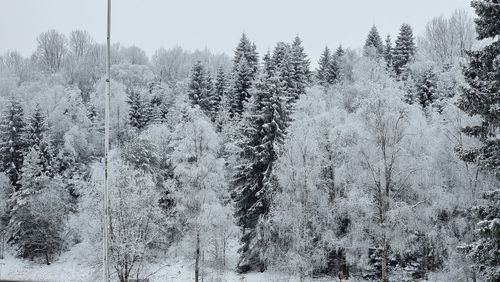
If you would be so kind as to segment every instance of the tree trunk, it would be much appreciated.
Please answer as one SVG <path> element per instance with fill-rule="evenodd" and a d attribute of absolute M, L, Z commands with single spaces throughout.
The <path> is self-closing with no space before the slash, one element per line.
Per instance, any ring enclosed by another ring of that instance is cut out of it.
<path fill-rule="evenodd" d="M 50 263 L 49 256 L 47 251 L 45 251 L 46 264 L 49 265 L 50 265 Z"/>
<path fill-rule="evenodd" d="M 196 247 L 195 264 L 195 282 L 199 282 L 199 272 L 200 254 L 200 242 L 199 231 L 197 232 L 196 243 Z"/>
<path fill-rule="evenodd" d="M 382 263 L 382 282 L 388 282 L 388 248 L 387 241 L 384 233 L 383 244 Z"/>

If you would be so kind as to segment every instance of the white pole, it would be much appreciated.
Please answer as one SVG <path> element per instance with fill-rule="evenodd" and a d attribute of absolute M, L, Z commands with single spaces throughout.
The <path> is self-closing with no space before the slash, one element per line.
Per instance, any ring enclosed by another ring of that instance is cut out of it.
<path fill-rule="evenodd" d="M 105 128 L 104 163 L 104 214 L 103 243 L 103 281 L 108 282 L 110 281 L 109 264 L 109 241 L 110 221 L 109 198 L 108 162 L 109 142 L 109 125 L 110 91 L 110 36 L 111 0 L 107 0 L 107 44 L 106 67 L 105 103 Z"/>

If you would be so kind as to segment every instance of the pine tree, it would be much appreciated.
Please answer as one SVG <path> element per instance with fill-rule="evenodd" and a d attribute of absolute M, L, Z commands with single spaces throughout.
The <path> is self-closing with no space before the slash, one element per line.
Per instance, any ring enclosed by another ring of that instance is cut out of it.
<path fill-rule="evenodd" d="M 296 89 L 297 99 L 299 95 L 305 94 L 305 89 L 310 80 L 310 70 L 309 68 L 310 62 L 307 56 L 304 52 L 304 48 L 302 46 L 302 42 L 300 38 L 296 36 L 292 44 L 291 49 L 291 62 L 293 70 L 293 74 L 292 77 L 296 85 Z"/>
<path fill-rule="evenodd" d="M 140 92 L 137 90 L 128 88 L 127 90 L 128 94 L 128 98 L 127 102 L 129 105 L 128 121 L 129 125 L 138 129 L 142 129 L 147 126 L 150 118 L 151 112 L 151 108 L 149 103 L 146 104 L 142 99 Z"/>
<path fill-rule="evenodd" d="M 231 111 L 233 115 L 235 114 L 239 116 L 243 113 L 244 104 L 247 102 L 250 97 L 250 91 L 258 69 L 258 56 L 255 44 L 250 42 L 246 36 L 246 34 L 242 34 L 240 41 L 235 51 L 233 62 L 232 80 L 231 107 Z"/>
<path fill-rule="evenodd" d="M 214 85 L 214 103 L 216 106 L 216 111 L 217 113 L 221 110 L 223 97 L 226 97 L 228 93 L 228 83 L 225 72 L 224 71 L 220 66 L 217 71 L 217 72 Z"/>
<path fill-rule="evenodd" d="M 500 103 L 500 65 L 499 61 L 500 51 L 500 42 L 499 38 L 500 32 L 500 2 L 496 0 L 484 0 L 482 1 L 472 1 L 472 5 L 478 17 L 475 21 L 478 40 L 489 39 L 493 41 L 481 50 L 468 52 L 469 60 L 468 66 L 464 68 L 463 74 L 468 85 L 464 87 L 458 104 L 460 108 L 471 115 L 480 116 L 483 120 L 481 125 L 467 127 L 462 130 L 468 135 L 477 138 L 482 142 L 481 147 L 473 149 L 460 149 L 459 152 L 464 160 L 475 161 L 484 166 L 491 169 L 500 177 L 500 139 L 497 134 L 500 127 L 500 117 L 499 113 Z M 473 267 L 485 281 L 500 281 L 500 189 L 484 193 L 488 203 L 474 208 L 478 220 L 477 231 L 478 236 L 476 240 L 462 249 L 474 263 Z"/>
<path fill-rule="evenodd" d="M 376 53 L 376 55 L 382 55 L 383 53 L 383 44 L 381 38 L 375 25 L 373 25 L 368 35 L 364 45 L 364 55 L 366 56 L 370 54 L 372 54 L 371 53 L 370 49 L 374 49 Z"/>
<path fill-rule="evenodd" d="M 220 101 L 218 97 L 214 92 L 214 86 L 212 80 L 212 76 L 206 72 L 202 86 L 202 90 L 200 103 L 200 107 L 211 120 L 215 121 Z"/>
<path fill-rule="evenodd" d="M 400 29 L 400 32 L 396 40 L 395 45 L 393 52 L 392 60 L 394 69 L 397 75 L 400 76 L 405 73 L 407 64 L 412 61 L 415 53 L 415 49 L 416 49 L 414 40 L 413 33 L 411 26 L 407 24 L 403 24 Z"/>
<path fill-rule="evenodd" d="M 345 54 L 344 48 L 343 50 L 341 43 L 340 45 L 339 43 L 338 49 L 337 47 L 336 53 L 335 53 L 338 58 L 342 58 Z"/>
<path fill-rule="evenodd" d="M 335 55 L 331 58 L 329 65 L 327 69 L 326 77 L 326 81 L 328 85 L 332 85 L 339 81 L 340 79 L 340 72 L 339 61 L 338 63 L 339 58 Z"/>
<path fill-rule="evenodd" d="M 436 79 L 436 75 L 432 69 L 428 69 L 430 70 L 425 71 L 417 86 L 417 98 L 418 102 L 424 109 L 432 104 L 436 99 L 437 83 Z"/>
<path fill-rule="evenodd" d="M 202 99 L 204 94 L 205 88 L 205 71 L 201 61 L 197 61 L 192 68 L 191 75 L 188 87 L 188 94 L 191 101 L 193 105 L 200 105 Z"/>
<path fill-rule="evenodd" d="M 276 45 L 271 58 L 271 63 L 273 71 L 273 75 L 280 76 L 285 85 L 284 85 L 286 94 L 287 92 L 287 97 L 281 97 L 285 100 L 291 103 L 293 99 L 294 100 L 298 99 L 299 92 L 297 82 L 294 78 L 295 78 L 295 70 L 292 61 L 292 53 L 290 45 L 279 41 Z"/>
<path fill-rule="evenodd" d="M 242 162 L 235 169 L 233 198 L 235 202 L 237 223 L 243 229 L 243 236 L 241 237 L 240 260 L 238 264 L 238 271 L 243 272 L 256 269 L 262 271 L 266 268 L 260 258 L 260 252 L 257 233 L 257 226 L 260 218 L 266 215 L 269 210 L 269 194 L 271 186 L 273 164 L 277 157 L 277 148 L 283 141 L 285 128 L 284 111 L 281 100 L 285 83 L 279 76 L 275 75 L 269 77 L 263 75 L 256 86 L 255 98 L 244 132 L 245 139 L 242 145 Z"/>
<path fill-rule="evenodd" d="M 270 51 L 268 50 L 266 54 L 263 57 L 263 72 L 265 76 L 269 77 L 273 75 L 274 71 L 273 64 L 272 64 Z"/>
<path fill-rule="evenodd" d="M 392 68 L 392 44 L 390 35 L 387 35 L 384 48 L 384 58 L 387 64 L 388 69 L 389 68 Z"/>
<path fill-rule="evenodd" d="M 26 130 L 26 147 L 34 147 L 40 152 L 41 156 L 42 173 L 47 176 L 53 176 L 54 172 L 53 163 L 52 165 L 53 157 L 52 150 L 50 144 L 48 140 L 47 133 L 48 129 L 46 123 L 45 117 L 42 112 L 42 109 L 37 105 L 33 113 L 29 118 Z"/>
<path fill-rule="evenodd" d="M 256 45 L 250 41 L 247 37 L 245 33 L 243 33 L 239 43 L 235 51 L 233 62 L 234 66 L 238 65 L 243 60 L 247 62 L 250 68 L 250 75 L 253 80 L 257 74 L 258 68 L 258 54 L 256 50 Z"/>
<path fill-rule="evenodd" d="M 319 68 L 317 70 L 317 81 L 318 79 L 320 85 L 324 86 L 328 86 L 328 74 L 330 66 L 331 58 L 330 49 L 326 46 L 319 60 L 318 64 Z"/>
<path fill-rule="evenodd" d="M 11 184 L 16 191 L 20 189 L 21 185 L 19 181 L 21 177 L 21 173 L 24 155 L 27 147 L 24 133 L 25 133 L 26 124 L 24 120 L 24 112 L 22 106 L 17 100 L 13 99 L 5 111 L 0 124 L 0 154 L 2 162 L 2 168 L 9 178 Z"/>
<path fill-rule="evenodd" d="M 250 92 L 253 84 L 253 70 L 244 57 L 235 67 L 232 74 L 232 80 L 233 82 L 231 90 L 231 111 L 232 115 L 241 116 L 244 110 L 244 106 L 250 97 L 251 96 Z"/>
<path fill-rule="evenodd" d="M 12 209 L 10 215 L 8 227 L 10 234 L 9 242 L 16 246 L 17 255 L 23 258 L 45 258 L 46 264 L 50 264 L 51 257 L 60 250 L 63 241 L 60 235 L 62 228 L 61 222 L 58 221 L 59 217 L 52 214 L 47 214 L 39 209 L 41 205 L 51 205 L 56 203 L 42 201 L 39 197 L 47 196 L 47 189 L 56 184 L 50 182 L 50 178 L 44 174 L 43 159 L 42 153 L 37 146 L 33 146 L 26 155 L 21 182 L 21 188 L 12 195 L 11 200 Z M 56 196 L 48 199 L 56 199 L 62 203 L 64 200 Z M 57 214 L 65 214 L 62 210 Z"/>

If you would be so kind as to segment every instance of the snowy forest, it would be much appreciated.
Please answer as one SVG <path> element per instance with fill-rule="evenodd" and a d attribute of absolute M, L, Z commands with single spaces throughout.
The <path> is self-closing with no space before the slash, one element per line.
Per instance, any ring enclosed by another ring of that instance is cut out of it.
<path fill-rule="evenodd" d="M 234 54 L 216 54 L 207 49 L 192 51 L 180 47 L 159 49 L 149 57 L 142 48 L 114 43 L 111 47 L 111 88 L 109 177 L 110 181 L 110 260 L 112 281 L 329 281 L 500 281 L 500 0 L 476 0 L 471 2 L 475 15 L 459 9 L 449 17 L 442 16 L 431 19 L 421 34 L 415 34 L 411 25 L 402 22 L 398 34 L 387 35 L 375 25 L 366 27 L 366 40 L 353 47 L 327 45 L 319 58 L 310 58 L 299 35 L 259 55 L 251 37 L 242 32 L 240 42 L 234 42 Z M 36 50 L 30 57 L 13 50 L 0 55 L 0 279 L 21 279 L 51 281 L 102 281 L 104 145 L 104 107 L 106 44 L 99 43 L 84 30 L 73 30 L 69 35 L 51 29 L 32 39 Z"/>

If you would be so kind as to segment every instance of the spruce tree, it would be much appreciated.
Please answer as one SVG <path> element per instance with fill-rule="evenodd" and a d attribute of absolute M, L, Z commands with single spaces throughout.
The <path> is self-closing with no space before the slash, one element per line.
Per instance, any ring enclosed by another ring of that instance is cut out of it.
<path fill-rule="evenodd" d="M 214 92 L 214 86 L 212 80 L 212 76 L 208 73 L 204 74 L 204 79 L 202 83 L 202 90 L 200 102 L 200 107 L 209 118 L 214 122 L 216 117 L 220 101 Z"/>
<path fill-rule="evenodd" d="M 244 110 L 244 105 L 249 99 L 251 95 L 251 90 L 253 83 L 253 70 L 244 57 L 235 67 L 233 71 L 232 78 L 233 83 L 231 90 L 231 110 L 232 116 L 241 116 Z"/>
<path fill-rule="evenodd" d="M 331 57 L 331 59 L 329 65 L 327 69 L 326 77 L 326 81 L 328 85 L 332 85 L 339 81 L 340 79 L 340 75 L 339 58 L 335 55 Z"/>
<path fill-rule="evenodd" d="M 233 62 L 235 66 L 243 60 L 247 62 L 251 69 L 250 74 L 251 78 L 255 78 L 258 70 L 258 54 L 256 50 L 256 45 L 250 41 L 247 37 L 245 33 L 243 33 L 239 43 L 236 48 L 234 57 Z"/>
<path fill-rule="evenodd" d="M 342 58 L 345 54 L 345 52 L 341 44 L 340 43 L 335 53 L 338 58 Z"/>
<path fill-rule="evenodd" d="M 222 104 L 221 100 L 222 101 L 223 97 L 227 96 L 228 92 L 228 83 L 225 72 L 224 71 L 222 67 L 219 67 L 217 71 L 217 72 L 214 84 L 214 102 L 216 106 L 216 111 L 217 113 L 221 110 Z"/>
<path fill-rule="evenodd" d="M 403 24 L 400 29 L 400 32 L 396 40 L 392 55 L 392 59 L 393 65 L 396 75 L 400 76 L 406 72 L 407 64 L 413 60 L 416 49 L 414 40 L 413 33 L 411 26 L 407 24 Z"/>
<path fill-rule="evenodd" d="M 270 75 L 271 77 L 274 72 L 273 64 L 272 64 L 270 51 L 268 50 L 264 55 L 262 61 L 263 59 L 263 74 L 269 77 Z"/>
<path fill-rule="evenodd" d="M 2 168 L 5 172 L 14 188 L 15 191 L 19 190 L 21 186 L 20 181 L 24 155 L 27 148 L 25 135 L 26 124 L 24 120 L 24 112 L 22 106 L 17 100 L 13 99 L 10 104 L 6 109 L 0 123 L 0 154 L 2 162 Z"/>
<path fill-rule="evenodd" d="M 33 146 L 26 155 L 21 182 L 21 188 L 12 195 L 11 200 L 12 208 L 8 228 L 11 235 L 9 242 L 16 247 L 17 255 L 23 258 L 44 258 L 47 264 L 50 264 L 51 257 L 61 249 L 62 241 L 60 234 L 62 227 L 61 223 L 54 219 L 51 214 L 45 214 L 37 209 L 41 204 L 52 204 L 50 203 L 41 203 L 38 197 L 48 192 L 44 191 L 55 184 L 50 183 L 50 178 L 44 174 L 43 159 L 42 153 L 37 146 Z M 56 199 L 59 201 L 64 201 L 64 199 Z"/>
<path fill-rule="evenodd" d="M 255 44 L 249 41 L 249 40 L 244 32 L 235 51 L 233 62 L 231 104 L 231 111 L 233 115 L 241 116 L 242 115 L 245 102 L 250 98 L 250 91 L 258 69 L 258 56 Z"/>
<path fill-rule="evenodd" d="M 202 99 L 204 94 L 205 88 L 205 71 L 201 61 L 197 61 L 192 68 L 191 74 L 188 86 L 188 95 L 193 105 L 200 105 Z"/>
<path fill-rule="evenodd" d="M 26 130 L 26 143 L 27 147 L 34 147 L 40 152 L 41 156 L 41 163 L 43 170 L 42 169 L 43 174 L 49 176 L 53 176 L 54 170 L 52 163 L 53 159 L 52 150 L 48 138 L 47 134 L 48 128 L 46 124 L 46 120 L 41 108 L 37 105 L 33 113 L 29 118 Z"/>
<path fill-rule="evenodd" d="M 305 89 L 310 80 L 310 70 L 309 68 L 310 62 L 306 55 L 302 46 L 302 42 L 300 38 L 296 36 L 292 44 L 291 49 L 291 62 L 293 70 L 293 74 L 292 77 L 296 84 L 296 91 L 297 97 L 300 95 L 305 94 Z"/>
<path fill-rule="evenodd" d="M 244 140 L 242 144 L 241 163 L 235 169 L 233 197 L 235 202 L 237 223 L 242 228 L 243 234 L 241 238 L 242 246 L 239 250 L 240 256 L 238 267 L 238 272 L 246 272 L 252 270 L 264 270 L 265 266 L 260 257 L 262 250 L 258 247 L 263 246 L 258 243 L 257 228 L 259 220 L 269 212 L 269 199 L 272 177 L 273 164 L 277 157 L 277 148 L 283 141 L 285 128 L 284 111 L 281 100 L 285 83 L 277 74 L 270 76 L 262 75 L 256 86 L 255 96 L 244 129 Z"/>
<path fill-rule="evenodd" d="M 436 75 L 432 69 L 428 69 L 430 70 L 425 71 L 420 80 L 417 86 L 417 98 L 418 102 L 422 107 L 424 109 L 429 106 L 435 101 L 437 97 L 437 82 Z"/>
<path fill-rule="evenodd" d="M 481 142 L 481 146 L 474 149 L 463 149 L 459 150 L 463 159 L 469 161 L 475 161 L 484 166 L 493 170 L 500 179 L 500 139 L 497 132 L 500 127 L 500 116 L 498 112 L 500 105 L 500 63 L 499 59 L 500 55 L 500 2 L 496 0 L 484 0 L 482 1 L 472 1 L 472 5 L 478 17 L 475 21 L 478 40 L 491 39 L 491 43 L 480 50 L 474 51 L 468 51 L 469 61 L 463 72 L 467 85 L 463 90 L 458 104 L 460 108 L 471 115 L 482 117 L 482 124 L 475 126 L 469 126 L 463 129 L 467 135 L 478 138 Z M 478 222 L 476 231 L 478 236 L 473 243 L 461 248 L 473 262 L 473 267 L 485 281 L 500 281 L 500 190 L 496 189 L 485 194 L 486 204 L 474 208 L 473 210 Z"/>
<path fill-rule="evenodd" d="M 392 68 L 392 44 L 390 35 L 387 35 L 384 48 L 384 58 L 386 62 L 388 68 Z"/>
<path fill-rule="evenodd" d="M 134 89 L 129 88 L 127 91 L 128 93 L 128 98 L 127 103 L 129 104 L 128 121 L 129 125 L 138 129 L 143 129 L 148 123 L 150 114 L 148 109 L 151 107 L 146 106 L 143 100 L 139 91 Z"/>
<path fill-rule="evenodd" d="M 368 35 L 364 45 L 364 53 L 365 57 L 373 52 L 369 50 L 374 48 L 376 56 L 377 55 L 382 55 L 383 53 L 383 44 L 381 38 L 377 29 L 375 25 L 373 25 Z"/>
<path fill-rule="evenodd" d="M 319 69 L 318 67 L 317 72 L 317 73 L 316 77 L 320 85 L 324 86 L 328 86 L 328 74 L 330 66 L 331 58 L 330 49 L 326 46 L 318 62 Z"/>

